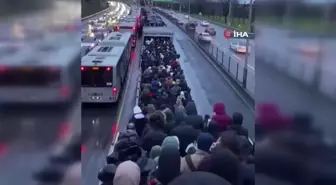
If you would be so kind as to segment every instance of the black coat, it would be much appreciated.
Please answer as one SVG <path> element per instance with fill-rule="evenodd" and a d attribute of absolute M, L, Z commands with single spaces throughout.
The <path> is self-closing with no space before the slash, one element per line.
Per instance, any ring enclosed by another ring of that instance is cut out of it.
<path fill-rule="evenodd" d="M 198 134 L 197 130 L 192 127 L 191 125 L 183 124 L 176 127 L 172 130 L 171 129 L 170 135 L 177 136 L 179 140 L 180 144 L 180 153 L 183 158 L 186 154 L 186 149 L 189 144 L 194 142 L 195 141 L 196 141 Z"/>

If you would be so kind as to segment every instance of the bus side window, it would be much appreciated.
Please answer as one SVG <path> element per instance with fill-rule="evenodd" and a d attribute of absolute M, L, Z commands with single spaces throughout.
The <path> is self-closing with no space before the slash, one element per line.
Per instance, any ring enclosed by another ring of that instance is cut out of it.
<path fill-rule="evenodd" d="M 122 73 L 121 64 L 122 63 L 118 62 L 116 68 L 117 66 L 117 74 L 116 75 L 117 79 L 120 79 L 120 83 L 122 83 L 123 78 L 122 77 Z"/>

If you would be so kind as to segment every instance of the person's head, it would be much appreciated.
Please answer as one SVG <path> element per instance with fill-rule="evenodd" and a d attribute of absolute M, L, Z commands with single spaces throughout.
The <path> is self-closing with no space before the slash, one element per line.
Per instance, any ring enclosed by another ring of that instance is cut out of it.
<path fill-rule="evenodd" d="M 269 131 L 280 131 L 289 129 L 292 125 L 290 119 L 280 111 L 280 109 L 276 104 L 270 103 L 263 103 L 258 105 L 256 109 L 256 124 Z"/>
<path fill-rule="evenodd" d="M 197 139 L 197 147 L 198 149 L 206 152 L 210 152 L 210 148 L 212 144 L 214 141 L 213 136 L 208 133 L 200 133 Z"/>
<path fill-rule="evenodd" d="M 118 165 L 113 181 L 113 185 L 140 185 L 141 175 L 139 166 L 135 163 L 131 161 L 126 161 Z"/>
<path fill-rule="evenodd" d="M 240 177 L 240 172 L 241 166 L 240 162 L 236 156 L 229 150 L 227 149 L 222 148 L 215 151 L 210 155 L 204 158 L 202 162 L 200 164 L 198 168 L 199 171 L 206 171 L 217 175 L 223 178 L 229 182 L 233 185 L 237 185 L 239 181 Z"/>
<path fill-rule="evenodd" d="M 182 107 L 175 107 L 175 118 L 176 124 L 180 124 L 184 122 L 187 116 L 187 115 L 184 108 Z"/>
<path fill-rule="evenodd" d="M 150 115 L 149 118 L 149 124 L 152 128 L 157 129 L 164 129 L 165 122 L 163 114 L 161 111 L 156 111 Z"/>
<path fill-rule="evenodd" d="M 221 134 L 216 143 L 216 148 L 224 148 L 228 149 L 233 153 L 238 156 L 240 156 L 240 147 L 239 136 L 235 133 L 237 132 L 230 130 L 228 130 L 222 133 Z"/>
<path fill-rule="evenodd" d="M 174 115 L 172 111 L 168 108 L 165 108 L 163 111 L 164 115 L 165 113 L 166 121 L 169 122 L 173 121 L 174 117 Z"/>
<path fill-rule="evenodd" d="M 241 113 L 235 112 L 234 114 L 233 112 L 232 119 L 232 124 L 237 125 L 242 125 L 243 123 L 243 115 Z"/>
<path fill-rule="evenodd" d="M 152 159 L 154 159 L 160 155 L 162 148 L 161 146 L 157 145 L 155 145 L 155 147 L 154 145 L 150 151 L 149 157 Z"/>
<path fill-rule="evenodd" d="M 173 180 L 169 185 L 212 185 L 231 185 L 229 182 L 219 176 L 218 175 L 207 172 L 199 172 L 195 171 L 197 172 L 185 173 L 183 174 Z"/>
<path fill-rule="evenodd" d="M 122 132 L 121 131 L 118 137 L 118 141 L 125 140 L 127 140 L 132 141 L 136 143 L 138 138 L 138 135 L 135 130 L 127 129 L 126 131 Z"/>
<path fill-rule="evenodd" d="M 139 157 L 141 157 L 141 150 L 137 141 L 130 140 L 129 138 L 125 138 L 118 141 L 115 146 L 115 150 L 118 154 L 118 160 L 122 162 L 123 161 L 130 160 L 134 161 L 138 160 Z"/>
<path fill-rule="evenodd" d="M 162 147 L 161 153 L 158 160 L 158 168 L 156 176 L 157 180 L 159 181 L 163 184 L 167 184 L 170 182 L 179 175 L 180 175 L 180 167 L 181 163 L 180 154 L 179 150 L 176 147 L 172 146 L 168 146 L 163 148 Z"/>
<path fill-rule="evenodd" d="M 150 131 L 143 137 L 142 146 L 142 147 L 145 151 L 149 153 L 153 146 L 157 145 L 161 146 L 162 143 L 166 136 L 167 135 L 162 132 L 158 131 Z"/>
<path fill-rule="evenodd" d="M 314 129 L 313 128 L 313 119 L 311 115 L 307 113 L 295 113 L 293 116 L 293 126 L 296 131 L 303 132 Z"/>
<path fill-rule="evenodd" d="M 163 148 L 169 146 L 176 147 L 178 150 L 180 145 L 179 140 L 177 136 L 167 136 L 163 141 L 161 147 Z"/>
<path fill-rule="evenodd" d="M 144 113 L 146 113 L 146 115 L 154 113 L 156 110 L 155 106 L 153 104 L 149 104 L 143 109 L 145 109 Z"/>
<path fill-rule="evenodd" d="M 130 130 L 135 130 L 135 124 L 131 122 L 127 124 L 127 128 L 125 129 Z"/>
<path fill-rule="evenodd" d="M 99 172 L 98 175 L 98 179 L 102 182 L 113 182 L 113 181 L 117 167 L 115 164 L 109 164 L 105 165 Z"/>

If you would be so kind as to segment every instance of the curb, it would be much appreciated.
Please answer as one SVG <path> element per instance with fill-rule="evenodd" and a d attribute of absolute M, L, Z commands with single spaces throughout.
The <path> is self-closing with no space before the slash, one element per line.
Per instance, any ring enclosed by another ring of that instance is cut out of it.
<path fill-rule="evenodd" d="M 136 99 L 135 106 L 138 106 L 139 104 L 140 97 L 141 87 L 141 77 L 142 75 L 140 70 L 140 73 L 138 77 L 136 91 Z"/>

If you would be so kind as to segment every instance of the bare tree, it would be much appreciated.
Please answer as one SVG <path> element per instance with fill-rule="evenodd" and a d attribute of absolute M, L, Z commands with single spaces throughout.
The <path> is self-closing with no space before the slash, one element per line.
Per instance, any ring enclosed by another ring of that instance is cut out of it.
<path fill-rule="evenodd" d="M 230 24 L 231 22 L 232 17 L 233 13 L 233 8 L 234 10 L 235 5 L 239 4 L 238 0 L 224 0 L 220 1 L 222 2 L 222 14 L 224 17 L 225 24 L 226 23 Z"/>

